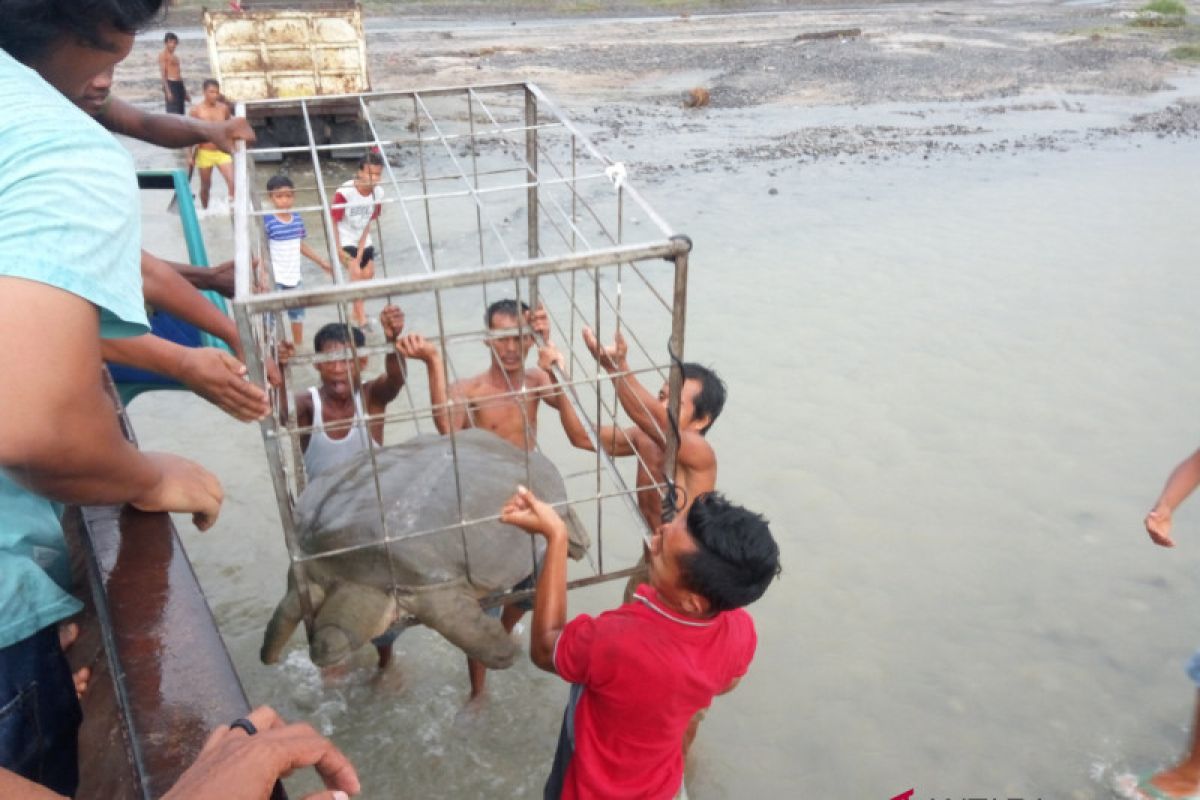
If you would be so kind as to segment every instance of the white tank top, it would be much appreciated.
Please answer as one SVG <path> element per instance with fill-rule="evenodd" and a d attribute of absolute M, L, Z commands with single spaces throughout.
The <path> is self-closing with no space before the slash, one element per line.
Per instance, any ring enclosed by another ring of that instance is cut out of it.
<path fill-rule="evenodd" d="M 318 387 L 309 387 L 309 392 L 313 405 L 313 429 L 303 456 L 306 472 L 310 479 L 317 474 L 340 464 L 369 449 L 371 442 L 365 423 L 360 394 L 354 394 L 355 412 L 355 424 L 348 430 L 343 438 L 333 439 L 325 432 L 323 420 L 323 408 Z"/>

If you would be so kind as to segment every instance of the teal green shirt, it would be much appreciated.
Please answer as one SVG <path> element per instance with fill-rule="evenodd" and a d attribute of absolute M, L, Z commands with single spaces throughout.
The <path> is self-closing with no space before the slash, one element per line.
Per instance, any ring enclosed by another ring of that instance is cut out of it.
<path fill-rule="evenodd" d="M 140 204 L 132 158 L 109 133 L 33 72 L 0 51 L 0 182 L 0 276 L 21 278 L 61 288 L 90 301 L 98 308 L 102 338 L 117 338 L 147 332 L 140 272 Z M 0 648 L 13 644 L 78 611 L 82 606 L 68 592 L 70 576 L 60 518 L 63 507 L 24 489 L 0 470 Z M 0 414 L 23 413 L 7 407 L 0 381 Z"/>

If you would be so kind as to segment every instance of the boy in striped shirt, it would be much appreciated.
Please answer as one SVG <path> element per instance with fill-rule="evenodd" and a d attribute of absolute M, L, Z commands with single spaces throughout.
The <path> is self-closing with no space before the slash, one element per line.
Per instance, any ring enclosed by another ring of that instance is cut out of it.
<path fill-rule="evenodd" d="M 331 264 L 304 241 L 307 235 L 303 221 L 300 216 L 290 211 L 294 204 L 294 185 L 290 178 L 280 173 L 268 180 L 266 187 L 270 199 L 277 212 L 264 217 L 264 226 L 267 238 L 271 266 L 277 290 L 294 289 L 302 284 L 301 265 L 301 255 L 310 259 L 332 277 Z M 299 343 L 303 341 L 304 308 L 294 308 L 287 311 L 291 323 L 293 342 Z"/>

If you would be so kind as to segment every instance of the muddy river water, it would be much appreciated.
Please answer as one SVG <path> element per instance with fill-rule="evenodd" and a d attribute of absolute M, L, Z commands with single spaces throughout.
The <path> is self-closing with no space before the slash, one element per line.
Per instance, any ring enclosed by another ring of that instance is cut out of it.
<path fill-rule="evenodd" d="M 686 355 L 715 366 L 729 384 L 730 402 L 712 434 L 726 494 L 768 515 L 783 549 L 784 575 L 752 610 L 761 636 L 757 659 L 738 691 L 716 701 L 693 750 L 687 785 L 692 798 L 785 797 L 885 800 L 913 788 L 916 797 L 1105 798 L 1114 773 L 1157 767 L 1181 749 L 1195 691 L 1181 669 L 1200 637 L 1200 501 L 1177 514 L 1178 549 L 1152 547 L 1140 522 L 1172 466 L 1200 443 L 1200 349 L 1195 346 L 1200 278 L 1200 150 L 1192 138 L 1066 135 L 1050 149 L 990 146 L 1068 128 L 1070 111 L 1052 96 L 1041 115 L 1008 116 L 956 149 L 802 161 L 771 150 L 768 144 L 803 126 L 901 125 L 923 114 L 970 127 L 988 115 L 981 104 L 878 105 L 865 107 L 714 109 L 699 123 L 661 136 L 649 111 L 604 145 L 642 163 L 677 163 L 675 170 L 630 172 L 660 214 L 694 238 Z M 228 496 L 220 525 L 204 535 L 177 521 L 251 700 L 315 723 L 359 765 L 366 797 L 536 797 L 551 758 L 567 687 L 522 659 L 509 671 L 491 674 L 491 702 L 476 716 L 459 714 L 467 690 L 461 655 L 436 635 L 418 628 L 399 639 L 397 663 L 380 679 L 366 660 L 343 680 L 324 686 L 296 637 L 283 665 L 264 668 L 257 659 L 264 624 L 283 590 L 286 560 L 259 433 L 178 392 L 140 398 L 130 409 L 142 446 L 188 453 L 222 477 Z M 1091 120 L 1072 122 L 1077 132 L 1173 101 L 1167 92 L 1149 96 L 1087 99 Z M 597 612 L 616 601 L 614 585 L 572 593 L 570 610 Z M 227 256 L 227 222 L 208 220 L 213 256 Z M 1200 82 L 1182 78 L 1171 92 L 1195 98 Z M 752 145 L 762 157 L 723 157 Z"/>

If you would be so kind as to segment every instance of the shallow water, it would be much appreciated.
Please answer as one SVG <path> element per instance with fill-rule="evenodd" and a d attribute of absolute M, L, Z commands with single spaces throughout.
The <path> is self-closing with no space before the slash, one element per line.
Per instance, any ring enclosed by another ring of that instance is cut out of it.
<path fill-rule="evenodd" d="M 725 493 L 770 517 L 783 549 L 785 574 L 753 611 L 761 639 L 756 662 L 737 692 L 716 701 L 696 744 L 688 782 L 691 797 L 890 798 L 913 787 L 917 797 L 1104 798 L 1113 772 L 1152 769 L 1181 748 L 1194 691 L 1182 672 L 1200 612 L 1200 502 L 1176 515 L 1180 546 L 1171 552 L 1151 546 L 1139 523 L 1170 469 L 1200 442 L 1200 350 L 1195 348 L 1200 154 L 1194 143 L 1141 135 L 1053 151 L 802 164 L 766 160 L 713 171 L 682 170 L 642 188 L 659 213 L 693 238 L 687 357 L 714 365 L 730 385 L 730 403 L 712 433 Z M 223 477 L 229 497 L 219 526 L 204 535 L 178 523 L 250 697 L 328 732 L 360 766 L 367 797 L 537 796 L 553 751 L 566 686 L 523 661 L 489 678 L 492 701 L 476 718 L 459 715 L 467 684 L 462 656 L 428 630 L 410 630 L 398 641 L 398 664 L 380 681 L 367 660 L 339 684 L 323 687 L 296 640 L 284 665 L 264 668 L 256 659 L 263 627 L 283 589 L 286 560 L 258 433 L 180 393 L 136 400 L 131 411 L 142 446 L 189 453 Z M 748 134 L 797 125 L 768 110 L 712 115 L 703 131 L 629 140 L 640 160 L 686 158 L 689 149 L 741 145 Z M 616 600 L 611 585 L 571 594 L 571 611 L 598 611 Z"/>

